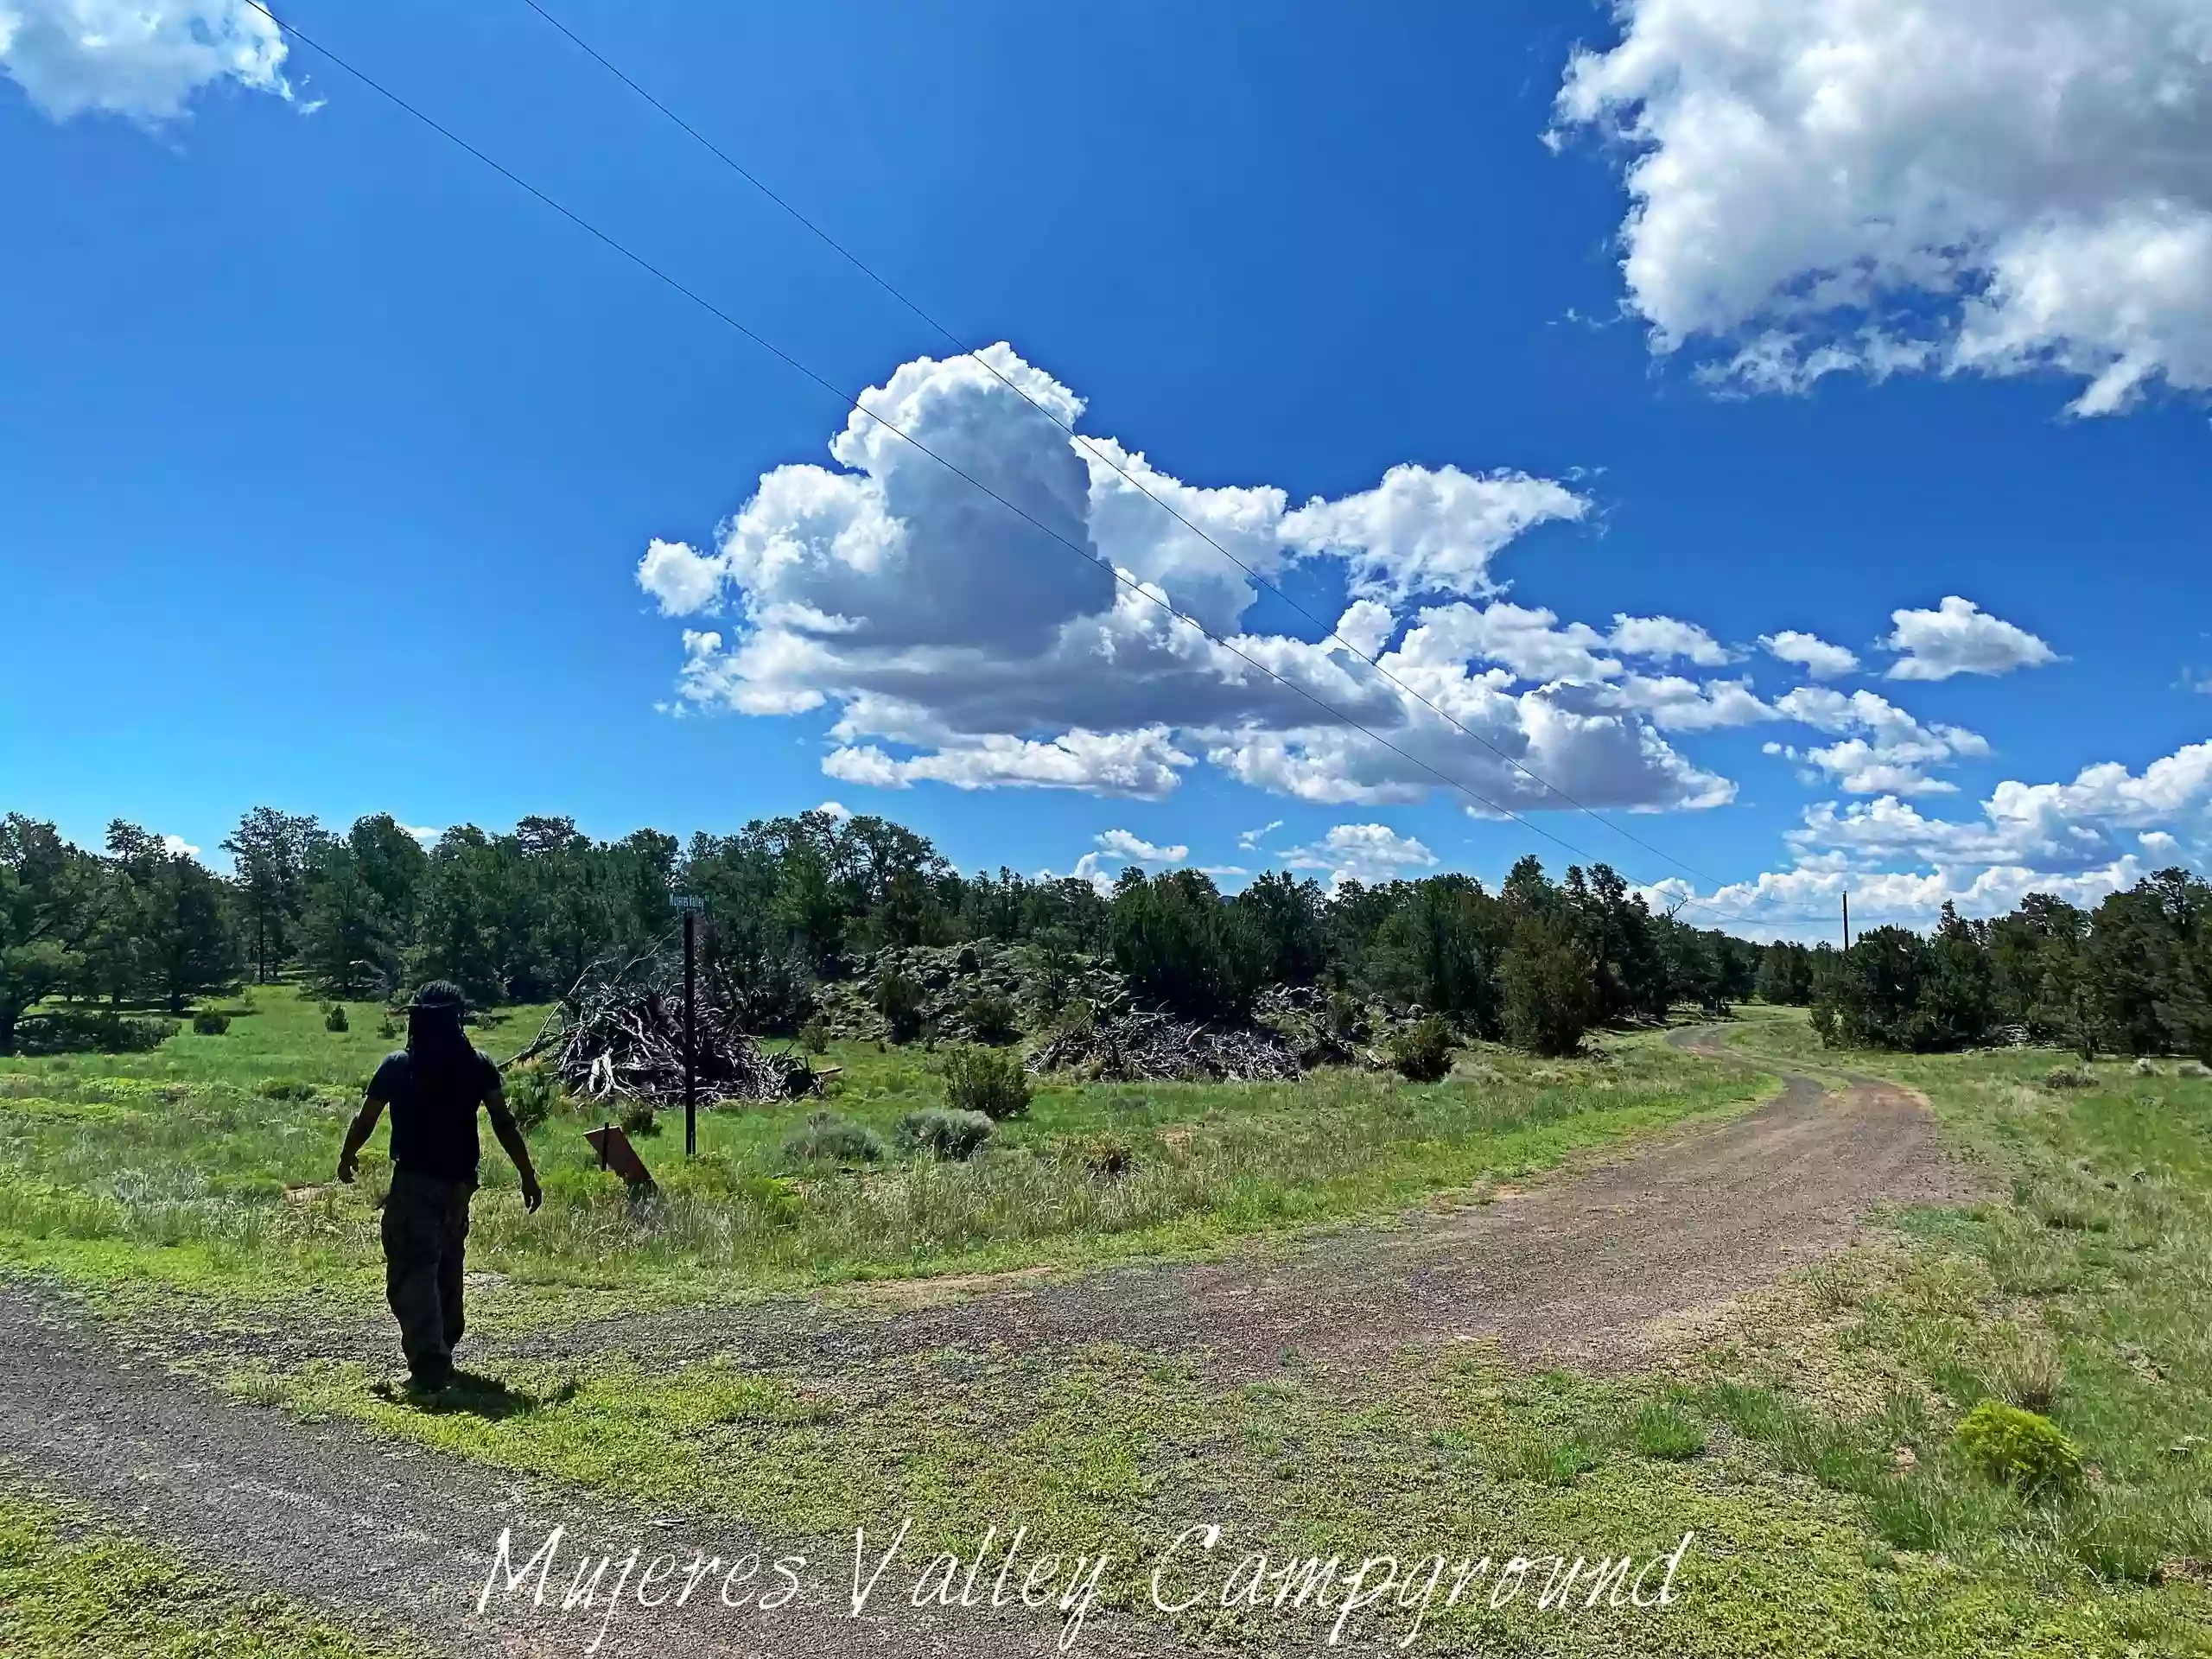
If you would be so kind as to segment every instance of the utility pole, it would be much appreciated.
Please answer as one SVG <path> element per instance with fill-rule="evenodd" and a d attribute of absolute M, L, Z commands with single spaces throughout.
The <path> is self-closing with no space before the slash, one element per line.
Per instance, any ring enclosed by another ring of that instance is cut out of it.
<path fill-rule="evenodd" d="M 1848 906 L 1848 894 L 1847 890 L 1842 896 L 1842 918 L 1843 948 L 1847 953 L 1851 947 L 1849 912 Z"/>
<path fill-rule="evenodd" d="M 697 1149 L 696 1071 L 696 926 L 698 914 L 704 907 L 704 899 L 692 895 L 677 895 L 671 901 L 683 914 L 684 972 L 683 1002 L 683 1036 L 685 1146 L 687 1158 L 696 1156 Z"/>

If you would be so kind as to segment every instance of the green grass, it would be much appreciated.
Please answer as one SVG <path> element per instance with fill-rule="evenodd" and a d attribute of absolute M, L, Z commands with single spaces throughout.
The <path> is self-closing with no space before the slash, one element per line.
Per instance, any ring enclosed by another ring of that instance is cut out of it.
<path fill-rule="evenodd" d="M 1241 1239 L 1392 1214 L 1433 1198 L 1550 1167 L 1588 1147 L 1760 1097 L 1764 1081 L 1645 1043 L 1621 1042 L 1599 1058 L 1544 1064 L 1493 1050 L 1432 1086 L 1345 1070 L 1287 1084 L 1052 1084 L 967 1162 L 899 1159 L 859 1172 L 792 1167 L 780 1148 L 807 1106 L 746 1107 L 704 1113 L 696 1160 L 682 1159 L 677 1124 L 639 1143 L 661 1187 L 650 1203 L 633 1205 L 582 1139 L 598 1116 L 561 1111 L 530 1137 L 549 1198 L 543 1212 L 524 1217 L 504 1160 L 486 1135 L 486 1191 L 476 1205 L 471 1262 L 512 1281 L 512 1293 L 614 1292 L 658 1299 L 741 1295 L 793 1286 L 1217 1251 Z M 0 1261 L 73 1279 L 282 1300 L 312 1285 L 322 1297 L 372 1301 L 378 1281 L 374 1208 L 389 1173 L 377 1154 L 351 1190 L 331 1183 L 336 1149 L 361 1084 L 389 1042 L 374 1035 L 376 1009 L 359 1009 L 347 1034 L 325 1033 L 316 1005 L 286 988 L 261 987 L 221 1038 L 181 1033 L 154 1053 L 0 1063 Z M 935 1056 L 855 1044 L 836 1050 L 836 1109 L 888 1139 L 900 1115 L 944 1098 Z M 1102 1176 L 1084 1153 L 1105 1136 L 1132 1149 L 1127 1170 Z M 526 1009 L 506 1027 L 518 1048 L 538 1023 Z"/>
<path fill-rule="evenodd" d="M 372 1643 L 278 1596 L 245 1594 L 221 1580 L 194 1570 L 169 1551 L 96 1525 L 75 1508 L 37 1497 L 13 1478 L 0 1491 L 0 1650 L 13 1659 L 229 1659 L 245 1653 L 264 1659 L 360 1659 L 414 1652 L 412 1645 L 389 1638 Z"/>

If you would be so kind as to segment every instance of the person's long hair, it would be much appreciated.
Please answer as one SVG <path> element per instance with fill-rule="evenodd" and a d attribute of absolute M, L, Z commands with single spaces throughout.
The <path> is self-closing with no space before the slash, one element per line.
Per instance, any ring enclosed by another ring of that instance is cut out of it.
<path fill-rule="evenodd" d="M 438 1006 L 411 1008 L 409 1012 L 407 1052 L 420 1077 L 428 1083 L 469 1081 L 475 1062 L 475 1052 L 465 1033 L 459 1007 Z"/>

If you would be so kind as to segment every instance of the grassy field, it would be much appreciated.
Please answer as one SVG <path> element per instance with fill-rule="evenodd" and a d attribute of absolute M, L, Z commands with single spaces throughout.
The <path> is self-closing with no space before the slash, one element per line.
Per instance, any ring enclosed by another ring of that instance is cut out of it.
<path fill-rule="evenodd" d="M 632 1299 L 740 1295 L 793 1286 L 1217 1250 L 1241 1238 L 1400 1211 L 1427 1197 L 1547 1169 L 1577 1151 L 1700 1113 L 1739 1109 L 1762 1095 L 1762 1080 L 1630 1040 L 1595 1058 L 1545 1065 L 1497 1050 L 1433 1086 L 1353 1071 L 1323 1074 L 1294 1085 L 1051 1085 L 978 1156 L 961 1163 L 904 1158 L 849 1171 L 794 1166 L 781 1147 L 808 1106 L 753 1107 L 704 1113 L 696 1160 L 683 1160 L 680 1122 L 639 1145 L 661 1183 L 656 1199 L 633 1205 L 582 1139 L 598 1117 L 559 1111 L 530 1137 L 549 1198 L 537 1217 L 523 1214 L 511 1172 L 487 1135 L 471 1261 L 511 1281 L 508 1301 L 532 1306 L 617 1291 Z M 221 1037 L 181 1033 L 154 1052 L 0 1061 L 0 1260 L 87 1284 L 149 1285 L 254 1300 L 296 1292 L 372 1303 L 380 1283 L 374 1211 L 390 1174 L 378 1152 L 352 1189 L 333 1184 L 336 1149 L 363 1083 L 392 1039 L 376 1035 L 381 1009 L 353 1007 L 347 1033 L 326 1033 L 318 1007 L 285 988 L 261 987 Z M 903 1112 L 944 1102 L 933 1055 L 855 1044 L 836 1049 L 835 1109 L 888 1137 Z M 525 1046 L 543 1011 L 521 1008 L 478 1041 L 497 1056 Z M 1102 1147 L 1127 1166 L 1102 1174 Z"/>
<path fill-rule="evenodd" d="M 1017 1516 L 1046 1545 L 1116 1554 L 1108 1605 L 1140 1605 L 1152 1554 L 1195 1519 L 1223 1522 L 1238 1547 L 1313 1554 L 1662 1551 L 1694 1530 L 1681 1601 L 1664 1616 L 1459 1612 L 1430 1620 L 1421 1649 L 1505 1656 L 2109 1656 L 2109 1659 L 2212 1653 L 2212 1081 L 2109 1063 L 2051 1087 L 2066 1056 L 2028 1052 L 1930 1058 L 1823 1054 L 1798 1014 L 1752 1009 L 1731 1034 L 1745 1055 L 1893 1076 L 1929 1097 L 1948 1143 L 1987 1180 L 1979 1205 L 1899 1213 L 1873 1242 L 1759 1295 L 1644 1376 L 1533 1375 L 1484 1344 L 1412 1352 L 1357 1375 L 1286 1359 L 1277 1376 L 1231 1384 L 1182 1363 L 1108 1346 L 1054 1355 L 1007 1339 L 880 1358 L 650 1366 L 609 1344 L 496 1361 L 496 1379 L 426 1408 L 372 1366 L 198 1349 L 194 1363 L 242 1401 L 305 1416 L 338 1416 L 442 1453 L 602 1488 L 656 1512 L 728 1516 L 787 1537 L 828 1538 L 912 1515 L 919 1549 L 973 1548 L 984 1517 Z M 1393 1214 L 1694 1113 L 1740 1109 L 1770 1084 L 1641 1039 L 1607 1039 L 1603 1057 L 1549 1065 L 1485 1051 L 1430 1088 L 1345 1074 L 1285 1088 L 1055 1087 L 976 1163 L 814 1175 L 785 1167 L 778 1148 L 799 1109 L 712 1114 L 688 1169 L 669 1135 L 645 1145 L 667 1190 L 655 1210 L 633 1212 L 580 1147 L 581 1121 L 556 1116 L 532 1138 L 550 1173 L 548 1211 L 525 1222 L 510 1189 L 483 1197 L 474 1264 L 515 1275 L 507 1306 L 515 1325 L 589 1305 L 598 1291 L 668 1300 L 1030 1263 L 1070 1268 L 1142 1253 L 1208 1253 L 1295 1229 Z M 96 1291 L 95 1304 L 137 1319 L 129 1283 L 252 1301 L 290 1321 L 277 1275 L 373 1300 L 372 1179 L 356 1192 L 321 1188 L 357 1083 L 385 1044 L 361 1032 L 328 1038 L 312 1008 L 264 988 L 230 1033 L 124 1059 L 20 1063 L 0 1073 L 0 1260 Z M 1986 1399 L 2045 1411 L 2080 1448 L 2080 1478 L 2030 1497 L 1981 1472 L 1955 1438 L 1961 1419 Z M 927 1055 L 867 1047 L 832 1056 L 848 1067 L 838 1109 L 880 1128 L 938 1096 Z M 1277 1650 L 1287 1627 L 1216 1608 L 1179 1616 L 1187 1639 L 1228 1653 Z M 1109 1135 L 1136 1153 L 1128 1175 L 1102 1177 L 1084 1151 Z"/>
<path fill-rule="evenodd" d="M 251 1653 L 259 1659 L 403 1659 L 414 1649 L 404 1643 L 372 1643 L 277 1596 L 245 1594 L 226 1582 L 188 1567 L 169 1552 L 102 1526 L 73 1506 L 41 1497 L 11 1478 L 0 1491 L 0 1651 L 16 1659 L 219 1659 Z"/>

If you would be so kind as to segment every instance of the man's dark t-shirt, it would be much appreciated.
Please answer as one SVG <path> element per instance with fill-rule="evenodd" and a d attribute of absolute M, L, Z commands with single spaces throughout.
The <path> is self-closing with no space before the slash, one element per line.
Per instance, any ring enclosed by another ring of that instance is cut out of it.
<path fill-rule="evenodd" d="M 497 1065 L 473 1048 L 474 1065 L 423 1069 L 405 1050 L 391 1054 L 379 1065 L 367 1093 L 389 1103 L 391 1125 L 391 1159 L 397 1170 L 473 1184 L 478 1179 L 480 1152 L 476 1125 L 478 1109 L 499 1082 Z"/>

